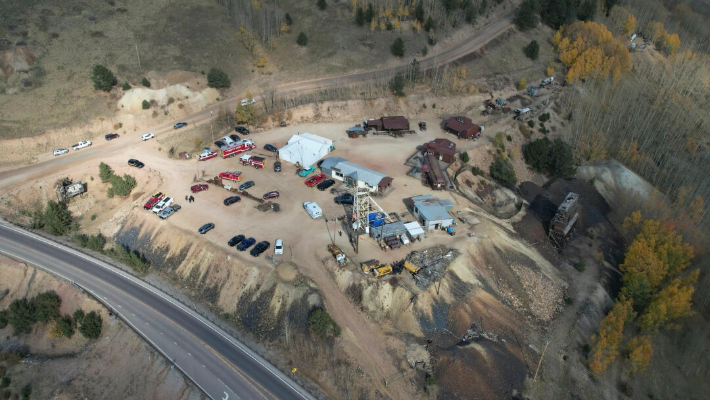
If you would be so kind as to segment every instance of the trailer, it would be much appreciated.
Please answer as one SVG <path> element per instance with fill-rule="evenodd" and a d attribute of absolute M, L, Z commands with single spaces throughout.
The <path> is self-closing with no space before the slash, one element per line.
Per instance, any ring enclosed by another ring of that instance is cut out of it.
<path fill-rule="evenodd" d="M 389 117 L 382 117 L 379 119 L 371 119 L 363 121 L 363 127 L 366 132 L 373 131 L 373 135 L 387 135 L 395 137 L 402 137 L 406 134 L 412 134 L 416 133 L 415 131 L 410 129 L 409 121 L 404 116 L 391 116 Z"/>
<path fill-rule="evenodd" d="M 219 155 L 223 158 L 228 158 L 233 157 L 239 154 L 250 150 L 256 148 L 256 144 L 250 139 L 243 139 L 245 140 L 240 140 L 227 145 L 221 146 L 219 150 Z"/>

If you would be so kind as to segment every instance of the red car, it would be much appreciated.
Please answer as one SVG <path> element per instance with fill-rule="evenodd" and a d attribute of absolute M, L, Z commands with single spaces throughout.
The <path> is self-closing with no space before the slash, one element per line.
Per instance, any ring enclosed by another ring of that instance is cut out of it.
<path fill-rule="evenodd" d="M 239 171 L 229 171 L 227 172 L 222 172 L 218 174 L 220 178 L 236 182 L 240 181 L 241 177 L 241 172 Z"/>
<path fill-rule="evenodd" d="M 150 198 L 144 205 L 144 209 L 149 210 L 153 208 L 164 196 L 165 195 L 161 192 L 155 192 Z"/>
<path fill-rule="evenodd" d="M 191 192 L 193 193 L 197 193 L 203 191 L 208 190 L 209 186 L 206 184 L 199 184 L 191 186 Z"/>
<path fill-rule="evenodd" d="M 312 187 L 316 185 L 326 179 L 326 175 L 324 174 L 317 174 L 306 180 L 305 183 L 308 187 Z"/>
<path fill-rule="evenodd" d="M 279 198 L 280 195 L 278 191 L 270 191 L 263 195 L 263 199 L 275 199 Z"/>

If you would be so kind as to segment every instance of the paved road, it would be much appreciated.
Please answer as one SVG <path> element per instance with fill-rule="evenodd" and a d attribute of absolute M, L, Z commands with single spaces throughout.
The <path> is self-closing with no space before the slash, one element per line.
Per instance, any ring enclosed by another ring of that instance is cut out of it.
<path fill-rule="evenodd" d="M 95 146 L 77 151 L 71 151 L 66 155 L 55 157 L 47 161 L 0 172 L 0 187 L 5 189 L 16 184 L 30 180 L 39 179 L 56 170 L 62 169 L 69 165 L 91 160 L 95 160 L 119 149 L 141 146 L 141 142 L 135 139 L 144 133 L 152 132 L 159 136 L 173 132 L 173 124 L 180 121 L 174 121 L 131 133 L 130 138 L 126 136 L 105 144 L 102 139 L 96 139 L 102 143 L 95 142 Z M 513 14 L 508 14 L 492 20 L 480 33 L 452 46 L 447 50 L 420 60 L 420 68 L 423 70 L 443 65 L 461 58 L 478 50 L 495 38 L 512 27 Z M 407 62 L 400 66 L 382 70 L 364 72 L 337 76 L 327 77 L 281 85 L 274 88 L 276 95 L 289 95 L 297 93 L 303 93 L 328 87 L 348 85 L 366 81 L 378 77 L 388 77 L 405 70 L 410 63 Z M 217 116 L 221 107 L 230 110 L 235 109 L 238 99 L 234 98 L 216 103 L 200 111 L 182 119 L 192 126 L 207 123 Z M 131 145 L 124 142 L 128 140 L 136 140 Z M 260 98 L 261 94 L 254 97 Z"/>
<path fill-rule="evenodd" d="M 286 376 L 217 327 L 163 293 L 139 280 L 104 263 L 68 248 L 0 222 L 0 252 L 16 259 L 52 272 L 76 283 L 106 304 L 179 368 L 213 399 L 239 400 L 314 399 Z"/>

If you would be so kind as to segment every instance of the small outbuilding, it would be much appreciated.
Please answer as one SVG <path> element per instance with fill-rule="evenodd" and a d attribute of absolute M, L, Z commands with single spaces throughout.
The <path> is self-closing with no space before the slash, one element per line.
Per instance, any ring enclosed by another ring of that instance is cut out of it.
<path fill-rule="evenodd" d="M 279 150 L 279 156 L 280 160 L 295 164 L 297 163 L 305 167 L 313 165 L 319 160 L 331 152 L 334 148 L 332 140 L 309 133 L 301 133 L 291 137 L 286 145 Z"/>
<path fill-rule="evenodd" d="M 453 217 L 447 212 L 453 208 L 453 203 L 446 199 L 441 199 L 435 198 L 429 194 L 417 196 L 407 199 L 406 202 L 411 211 L 426 230 L 435 230 L 448 227 L 453 224 Z"/>
<path fill-rule="evenodd" d="M 387 117 L 382 117 L 379 119 L 370 119 L 363 122 L 363 126 L 364 126 L 366 130 L 373 129 L 377 131 L 391 131 L 410 130 L 410 126 L 409 122 L 405 117 L 401 116 L 391 116 Z"/>
<path fill-rule="evenodd" d="M 444 123 L 444 129 L 448 132 L 454 134 L 461 139 L 475 139 L 479 137 L 485 127 L 474 124 L 470 118 L 459 116 L 455 116 L 447 119 Z"/>

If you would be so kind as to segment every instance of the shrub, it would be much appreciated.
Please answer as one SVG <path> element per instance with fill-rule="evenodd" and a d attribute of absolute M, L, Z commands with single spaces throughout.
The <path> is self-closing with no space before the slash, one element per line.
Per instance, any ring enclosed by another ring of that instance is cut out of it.
<path fill-rule="evenodd" d="M 308 42 L 308 38 L 306 34 L 304 32 L 300 32 L 297 38 L 297 44 L 301 46 L 306 46 Z"/>
<path fill-rule="evenodd" d="M 103 162 L 101 162 L 99 166 L 99 179 L 100 177 L 102 183 L 108 183 L 110 179 L 114 174 L 114 173 L 110 166 L 109 166 Z"/>
<path fill-rule="evenodd" d="M 111 90 L 116 83 L 116 79 L 113 73 L 107 68 L 101 65 L 95 65 L 93 68 L 91 78 L 94 84 L 94 89 L 98 89 L 107 92 Z"/>
<path fill-rule="evenodd" d="M 538 17 L 537 15 L 539 11 L 538 2 L 535 0 L 525 0 L 516 8 L 515 13 L 514 22 L 517 28 L 521 31 L 527 31 L 536 27 L 538 23 Z"/>
<path fill-rule="evenodd" d="M 31 327 L 36 321 L 36 316 L 34 304 L 33 304 L 24 298 L 15 300 L 11 303 L 8 309 L 8 321 L 11 326 L 13 326 L 15 334 L 30 333 L 31 331 Z"/>
<path fill-rule="evenodd" d="M 141 81 L 141 84 L 145 87 L 150 87 L 151 85 L 149 80 L 145 77 L 143 77 Z"/>
<path fill-rule="evenodd" d="M 468 153 L 464 151 L 465 152 L 461 152 L 459 155 L 460 160 L 464 163 L 468 163 L 470 159 L 469 155 Z"/>
<path fill-rule="evenodd" d="M 122 90 L 126 91 L 131 89 L 131 85 L 127 82 L 124 82 L 122 86 Z"/>
<path fill-rule="evenodd" d="M 473 166 L 471 169 L 472 174 L 475 176 L 483 175 L 483 170 L 482 170 L 478 167 L 477 166 Z"/>
<path fill-rule="evenodd" d="M 466 23 L 467 22 L 473 24 L 476 20 L 478 13 L 477 9 L 473 6 L 472 0 L 468 0 L 465 4 L 465 13 L 464 11 Z"/>
<path fill-rule="evenodd" d="M 391 45 L 391 50 L 392 54 L 399 57 L 403 57 L 405 53 L 405 48 L 404 43 L 401 37 L 397 37 L 399 38 L 396 38 L 392 46 Z"/>
<path fill-rule="evenodd" d="M 584 260 L 580 260 L 577 262 L 573 264 L 574 268 L 576 269 L 580 272 L 584 272 L 586 268 L 586 264 Z"/>
<path fill-rule="evenodd" d="M 110 198 L 114 197 L 114 195 L 123 196 L 129 195 L 133 188 L 135 188 L 137 184 L 136 180 L 131 176 L 127 174 L 124 174 L 123 177 L 117 175 L 113 175 L 110 180 L 111 186 L 107 191 L 107 196 Z"/>
<path fill-rule="evenodd" d="M 147 100 L 143 100 L 142 103 L 142 109 L 146 110 L 150 108 L 150 104 Z"/>
<path fill-rule="evenodd" d="M 521 91 L 522 90 L 526 89 L 527 85 L 526 84 L 526 79 L 524 76 L 520 81 L 518 85 L 518 87 Z"/>
<path fill-rule="evenodd" d="M 11 378 L 8 376 L 4 376 L 0 382 L 0 387 L 6 388 L 10 385 L 11 381 Z"/>
<path fill-rule="evenodd" d="M 106 238 L 104 237 L 100 233 L 96 235 L 92 235 L 88 238 L 87 247 L 92 250 L 99 252 L 103 252 L 104 247 L 106 243 Z"/>
<path fill-rule="evenodd" d="M 533 60 L 537 60 L 539 57 L 539 51 L 540 47 L 538 42 L 536 40 L 532 40 L 524 49 L 524 52 L 527 57 Z"/>
<path fill-rule="evenodd" d="M 432 31 L 435 27 L 436 24 L 435 23 L 431 16 L 429 16 L 426 21 L 424 25 L 424 29 L 428 32 Z"/>
<path fill-rule="evenodd" d="M 92 214 L 90 218 L 91 221 L 94 221 L 96 218 L 97 217 L 96 214 Z"/>
<path fill-rule="evenodd" d="M 497 181 L 507 186 L 515 186 L 517 183 L 517 178 L 512 162 L 507 158 L 497 157 L 494 161 L 490 166 L 490 176 Z"/>
<path fill-rule="evenodd" d="M 67 208 L 66 204 L 62 203 L 58 203 L 50 199 L 47 204 L 42 220 L 48 232 L 55 236 L 60 236 L 64 235 L 74 228 L 74 221 L 70 212 Z"/>
<path fill-rule="evenodd" d="M 61 299 L 55 292 L 44 292 L 37 295 L 33 300 L 36 314 L 35 319 L 39 322 L 45 323 L 60 318 L 59 309 L 61 305 Z"/>
<path fill-rule="evenodd" d="M 87 314 L 84 317 L 79 328 L 79 332 L 85 337 L 91 339 L 95 339 L 100 336 L 102 324 L 102 319 L 96 312 L 92 311 Z"/>
<path fill-rule="evenodd" d="M 285 13 L 284 18 L 285 22 L 290 26 L 293 24 L 293 20 L 289 13 Z"/>
<path fill-rule="evenodd" d="M 82 309 L 78 309 L 74 311 L 73 316 L 73 327 L 77 327 L 75 326 L 82 321 L 85 315 L 84 311 Z"/>
<path fill-rule="evenodd" d="M 74 242 L 79 246 L 83 248 L 87 246 L 88 240 L 88 236 L 84 234 L 75 234 L 73 238 Z"/>
<path fill-rule="evenodd" d="M 539 116 L 538 118 L 540 122 L 548 122 L 546 121 L 550 120 L 550 116 L 549 111 L 548 113 L 544 113 Z"/>
<path fill-rule="evenodd" d="M 146 272 L 151 263 L 145 259 L 145 257 L 138 252 L 129 248 L 130 247 L 118 245 L 107 251 L 107 254 L 113 258 L 130 266 L 136 271 L 140 273 Z"/>
<path fill-rule="evenodd" d="M 221 89 L 224 88 L 228 88 L 231 86 L 231 82 L 229 78 L 225 72 L 219 69 L 215 68 L 211 68 L 208 73 L 207 78 L 207 83 L 209 87 Z"/>
<path fill-rule="evenodd" d="M 26 384 L 21 390 L 21 395 L 23 399 L 24 400 L 29 399 L 29 397 L 31 393 L 31 388 L 29 384 Z"/>
<path fill-rule="evenodd" d="M 327 337 L 331 334 L 336 337 L 340 335 L 341 330 L 340 328 L 326 311 L 321 308 L 315 308 L 310 314 L 308 319 L 311 332 L 323 339 Z"/>
<path fill-rule="evenodd" d="M 363 26 L 365 21 L 365 16 L 364 9 L 361 7 L 357 7 L 356 12 L 355 19 L 355 23 L 359 26 Z"/>
<path fill-rule="evenodd" d="M 436 380 L 434 376 L 430 374 L 426 374 L 425 381 L 426 379 L 426 383 L 428 386 L 432 386 L 436 384 Z"/>
<path fill-rule="evenodd" d="M 8 324 L 8 315 L 7 310 L 1 310 L 0 313 L 0 329 L 4 329 Z"/>
<path fill-rule="evenodd" d="M 405 94 L 403 91 L 405 85 L 405 81 L 403 76 L 401 75 L 403 74 L 397 74 L 390 83 L 390 88 L 395 95 L 395 96 L 400 97 L 404 96 Z"/>
<path fill-rule="evenodd" d="M 327 6 L 326 0 L 317 0 L 317 6 L 320 10 L 324 10 L 328 7 Z"/>
<path fill-rule="evenodd" d="M 506 139 L 508 142 L 512 142 L 512 137 L 511 135 L 507 135 L 506 138 Z"/>
<path fill-rule="evenodd" d="M 74 333 L 74 323 L 70 315 L 66 315 L 57 321 L 57 325 L 58 329 L 62 332 L 62 335 L 68 338 L 72 337 Z"/>
<path fill-rule="evenodd" d="M 12 394 L 11 390 L 7 390 L 2 393 L 2 398 L 6 400 L 10 399 L 12 395 Z"/>

